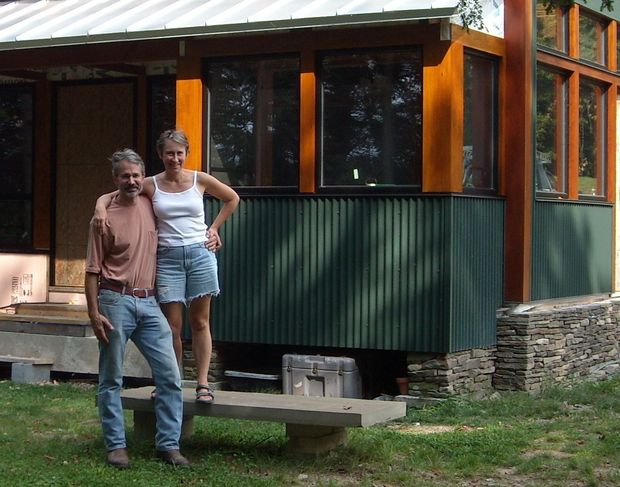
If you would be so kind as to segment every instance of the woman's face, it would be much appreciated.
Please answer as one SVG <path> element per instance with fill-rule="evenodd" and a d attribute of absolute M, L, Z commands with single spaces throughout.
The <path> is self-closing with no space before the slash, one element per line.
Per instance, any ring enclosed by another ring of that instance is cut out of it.
<path fill-rule="evenodd" d="M 167 139 L 160 155 L 166 171 L 173 171 L 181 169 L 185 161 L 187 155 L 185 146 L 174 141 Z"/>

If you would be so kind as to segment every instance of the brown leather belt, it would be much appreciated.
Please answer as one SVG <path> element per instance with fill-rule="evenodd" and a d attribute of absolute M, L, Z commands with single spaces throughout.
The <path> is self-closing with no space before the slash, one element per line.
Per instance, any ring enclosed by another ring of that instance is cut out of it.
<path fill-rule="evenodd" d="M 132 288 L 108 281 L 102 281 L 99 286 L 100 289 L 110 290 L 111 291 L 126 295 L 128 295 L 139 298 L 145 298 L 155 296 L 155 289 L 136 288 Z"/>

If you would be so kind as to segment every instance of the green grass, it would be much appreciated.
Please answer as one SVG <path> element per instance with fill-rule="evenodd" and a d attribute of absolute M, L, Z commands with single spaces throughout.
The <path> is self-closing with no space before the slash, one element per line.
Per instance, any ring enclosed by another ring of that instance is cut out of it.
<path fill-rule="evenodd" d="M 175 469 L 155 460 L 152 445 L 133 441 L 131 413 L 126 415 L 131 467 L 128 471 L 118 471 L 105 465 L 105 455 L 94 400 L 95 391 L 92 385 L 66 383 L 40 386 L 17 385 L 7 381 L 0 382 L 0 486 L 199 486 L 378 486 L 620 486 L 620 381 L 619 377 L 605 382 L 575 384 L 571 387 L 546 389 L 536 396 L 519 393 L 505 393 L 500 399 L 478 401 L 466 398 L 455 398 L 435 407 L 411 411 L 404 420 L 377 427 L 350 430 L 348 444 L 318 458 L 287 457 L 284 426 L 276 423 L 249 422 L 200 417 L 195 418 L 196 434 L 182 445 L 182 450 L 194 465 L 188 469 Z"/>

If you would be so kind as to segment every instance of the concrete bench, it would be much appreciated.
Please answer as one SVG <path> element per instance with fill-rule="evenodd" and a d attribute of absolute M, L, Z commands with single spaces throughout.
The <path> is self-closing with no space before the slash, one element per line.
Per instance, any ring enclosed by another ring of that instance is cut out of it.
<path fill-rule="evenodd" d="M 402 402 L 382 401 L 342 398 L 330 398 L 228 391 L 215 391 L 215 402 L 208 404 L 198 404 L 195 400 L 195 390 L 188 388 L 183 388 L 184 416 L 182 438 L 188 438 L 194 433 L 193 416 L 207 416 L 237 419 L 282 422 L 286 424 L 286 433 L 288 437 L 288 448 L 289 452 L 316 454 L 324 452 L 346 442 L 348 427 L 365 427 L 406 416 L 406 404 Z M 134 434 L 136 438 L 153 440 L 155 432 L 154 402 L 150 398 L 152 387 L 133 388 L 122 391 L 123 409 L 133 410 L 134 422 Z"/>
<path fill-rule="evenodd" d="M 30 384 L 48 381 L 50 380 L 50 374 L 53 363 L 52 359 L 37 357 L 23 357 L 7 355 L 0 355 L 0 363 L 11 363 L 11 380 L 16 383 L 26 384 Z"/>

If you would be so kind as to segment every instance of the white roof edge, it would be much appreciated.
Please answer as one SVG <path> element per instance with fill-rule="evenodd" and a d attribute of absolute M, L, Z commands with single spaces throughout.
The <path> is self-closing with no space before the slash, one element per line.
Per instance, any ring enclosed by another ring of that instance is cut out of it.
<path fill-rule="evenodd" d="M 437 8 L 394 11 L 384 11 L 380 13 L 349 14 L 324 17 L 288 19 L 273 21 L 248 22 L 232 24 L 209 25 L 197 27 L 190 27 L 95 34 L 88 34 L 64 37 L 21 40 L 0 41 L 0 51 L 66 46 L 115 42 L 210 36 L 217 35 L 269 32 L 305 28 L 322 28 L 349 25 L 365 25 L 433 19 L 449 19 L 457 13 L 458 7 L 451 6 Z"/>

